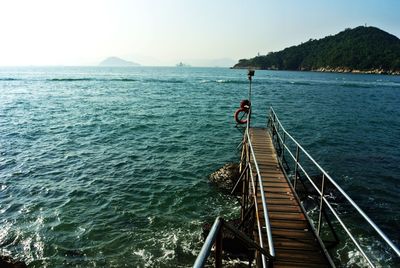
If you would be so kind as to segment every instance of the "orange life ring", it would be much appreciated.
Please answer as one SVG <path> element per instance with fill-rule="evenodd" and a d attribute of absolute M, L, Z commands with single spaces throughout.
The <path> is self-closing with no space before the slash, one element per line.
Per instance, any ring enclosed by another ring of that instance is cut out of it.
<path fill-rule="evenodd" d="M 239 124 L 246 124 L 247 122 L 247 115 L 244 120 L 243 117 L 240 119 L 239 120 L 239 115 L 242 111 L 243 112 L 247 114 L 249 111 L 249 109 L 244 108 L 240 108 L 236 110 L 234 116 L 235 121 Z"/>

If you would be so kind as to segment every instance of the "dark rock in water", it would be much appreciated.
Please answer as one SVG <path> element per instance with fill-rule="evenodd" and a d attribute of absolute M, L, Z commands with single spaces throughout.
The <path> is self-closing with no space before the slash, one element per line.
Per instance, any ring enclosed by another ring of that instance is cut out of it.
<path fill-rule="evenodd" d="M 240 176 L 239 171 L 239 164 L 235 163 L 228 163 L 216 171 L 212 173 L 209 177 L 210 182 L 214 183 L 216 186 L 222 190 L 230 193 L 231 192 L 239 177 Z M 237 188 L 237 190 L 241 191 L 241 187 L 240 184 Z"/>
<path fill-rule="evenodd" d="M 15 260 L 8 256 L 0 256 L 0 267 L 3 268 L 27 268 L 27 266 L 24 262 Z"/>
<path fill-rule="evenodd" d="M 66 250 L 64 254 L 65 254 L 65 256 L 76 258 L 79 257 L 85 257 L 85 256 L 84 252 L 80 250 L 70 249 L 71 250 Z"/>

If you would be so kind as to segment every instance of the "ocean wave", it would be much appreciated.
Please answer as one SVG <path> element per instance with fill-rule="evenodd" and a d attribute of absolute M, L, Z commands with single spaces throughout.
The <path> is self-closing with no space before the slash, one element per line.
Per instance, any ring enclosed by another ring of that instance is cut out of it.
<path fill-rule="evenodd" d="M 309 86 L 314 85 L 314 84 L 307 82 L 293 81 L 291 81 L 290 84 L 295 85 L 302 85 Z"/>
<path fill-rule="evenodd" d="M 94 81 L 97 79 L 91 78 L 50 78 L 52 79 L 47 79 L 47 81 L 62 82 L 66 82 L 83 81 Z"/>
<path fill-rule="evenodd" d="M 201 223 L 196 223 L 196 231 L 194 232 L 189 232 L 180 228 L 175 229 L 171 228 L 160 230 L 151 237 L 147 243 L 151 244 L 155 247 L 153 250 L 146 248 L 138 248 L 133 250 L 133 253 L 137 259 L 136 263 L 144 266 L 145 267 L 176 266 L 176 259 L 182 259 L 181 265 L 188 266 L 193 262 L 191 261 L 198 253 L 198 247 L 200 246 L 199 242 L 201 241 L 201 227 L 197 225 Z"/>
<path fill-rule="evenodd" d="M 178 84 L 187 82 L 185 80 L 175 79 L 144 79 L 143 82 L 146 83 L 167 83 Z"/>
<path fill-rule="evenodd" d="M 123 78 L 119 79 L 112 79 L 112 81 L 121 82 L 134 82 L 138 81 L 137 79 L 127 78 Z"/>
<path fill-rule="evenodd" d="M 348 88 L 371 88 L 375 86 L 369 84 L 367 85 L 368 84 L 354 83 L 345 83 L 343 84 L 339 84 L 343 87 Z"/>
<path fill-rule="evenodd" d="M 46 80 L 46 81 L 55 82 L 72 82 L 89 81 L 110 82 L 134 82 L 139 81 L 145 83 L 185 83 L 185 80 L 177 79 L 153 79 L 155 78 L 143 79 L 127 78 L 96 78 L 86 77 L 83 77 L 79 78 L 51 78 Z"/>
<path fill-rule="evenodd" d="M 232 84 L 247 84 L 249 83 L 245 80 L 228 80 L 221 79 L 214 81 L 217 83 Z"/>
<path fill-rule="evenodd" d="M 7 77 L 3 78 L 0 78 L 0 81 L 18 81 L 22 80 L 22 79 Z"/>
<path fill-rule="evenodd" d="M 211 82 L 219 84 L 226 84 L 241 85 L 243 84 L 248 85 L 249 83 L 250 82 L 246 79 L 239 80 L 233 79 L 217 79 L 219 80 L 215 80 L 211 81 Z M 252 83 L 253 84 L 264 84 L 269 83 L 272 81 L 265 79 L 261 79 L 257 80 L 253 80 Z"/>
<path fill-rule="evenodd" d="M 400 83 L 392 82 L 383 82 L 379 81 L 381 82 L 365 83 L 345 83 L 339 84 L 340 86 L 348 88 L 388 88 L 396 88 L 400 87 Z"/>
<path fill-rule="evenodd" d="M 95 78 L 83 77 L 81 78 L 54 78 L 48 79 L 45 81 L 58 82 L 70 82 L 89 81 L 110 82 L 133 82 L 138 81 L 137 79 L 127 78 Z"/>

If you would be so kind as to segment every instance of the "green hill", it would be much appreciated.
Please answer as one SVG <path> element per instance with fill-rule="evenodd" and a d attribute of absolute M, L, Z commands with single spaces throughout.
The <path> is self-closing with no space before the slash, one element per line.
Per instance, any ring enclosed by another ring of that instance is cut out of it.
<path fill-rule="evenodd" d="M 232 68 L 254 68 L 259 69 L 282 70 L 318 71 L 339 72 L 387 73 L 392 74 L 400 74 L 400 39 L 395 36 L 388 33 L 375 27 L 365 27 L 361 26 L 353 29 L 347 29 L 333 36 L 328 36 L 318 40 L 310 40 L 300 45 L 290 47 L 278 52 L 271 52 L 266 55 L 255 57 L 251 59 L 242 59 Z"/>

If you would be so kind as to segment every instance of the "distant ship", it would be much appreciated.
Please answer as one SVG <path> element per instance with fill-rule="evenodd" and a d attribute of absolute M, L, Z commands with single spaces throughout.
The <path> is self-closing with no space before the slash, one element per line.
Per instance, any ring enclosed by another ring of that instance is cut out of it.
<path fill-rule="evenodd" d="M 181 61 L 180 63 L 176 64 L 176 67 L 192 67 L 190 65 L 182 63 Z"/>

